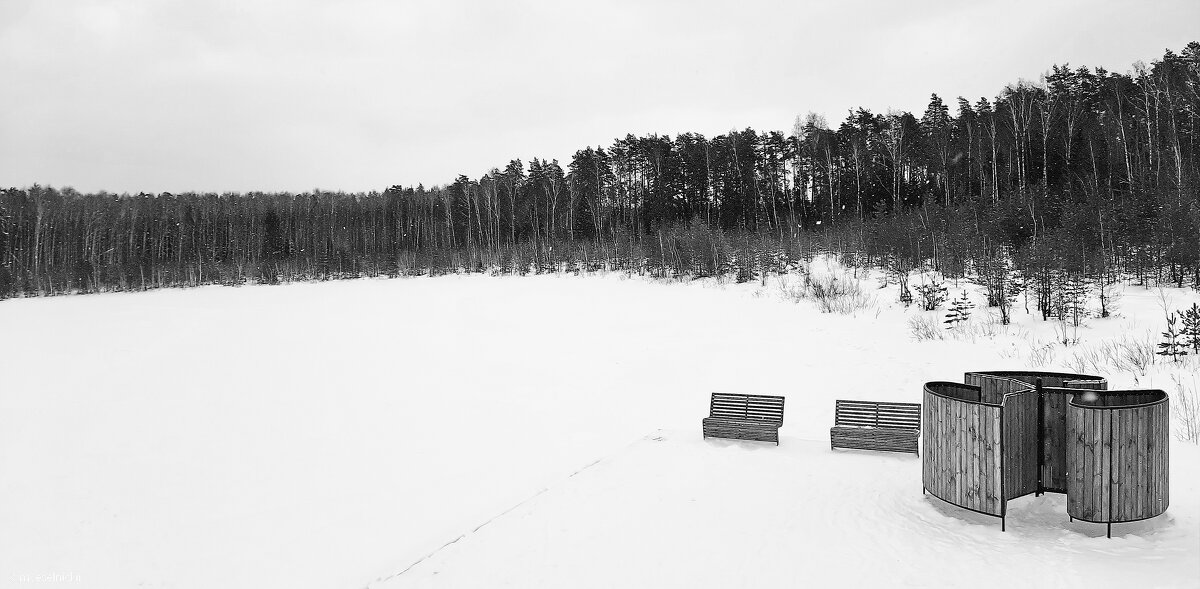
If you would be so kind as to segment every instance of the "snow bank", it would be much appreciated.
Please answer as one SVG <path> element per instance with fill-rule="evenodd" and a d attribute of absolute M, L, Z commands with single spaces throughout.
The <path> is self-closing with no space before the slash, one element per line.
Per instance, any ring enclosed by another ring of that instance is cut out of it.
<path fill-rule="evenodd" d="M 876 291 L 880 304 L 851 316 L 818 313 L 810 304 L 788 302 L 777 286 L 658 283 L 607 276 L 502 278 L 473 276 L 182 290 L 3 301 L 0 312 L 0 586 L 23 586 L 43 575 L 69 575 L 86 587 L 358 587 L 376 581 L 470 587 L 473 571 L 491 570 L 518 586 L 587 584 L 575 571 L 613 568 L 598 584 L 641 572 L 669 586 L 697 578 L 732 579 L 752 572 L 774 580 L 829 578 L 836 570 L 858 575 L 893 574 L 902 582 L 938 584 L 975 565 L 947 564 L 949 547 L 963 545 L 984 570 L 1019 569 L 1049 546 L 1072 555 L 1055 580 L 1119 581 L 1107 560 L 1118 554 L 1140 563 L 1157 554 L 1163 584 L 1171 585 L 1180 570 L 1196 570 L 1200 540 L 1195 461 L 1192 447 L 1173 446 L 1172 506 L 1163 518 L 1114 528 L 1113 542 L 1103 542 L 1101 526 L 1066 526 L 1057 495 L 1011 504 L 1010 533 L 1000 534 L 993 521 L 934 503 L 920 494 L 920 464 L 913 458 L 827 451 L 835 397 L 920 402 L 921 383 L 966 371 L 1028 367 L 1029 340 L 1053 334 L 1035 321 L 997 338 L 913 342 L 906 323 L 913 311 L 892 307 L 890 289 Z M 699 441 L 699 422 L 714 389 L 788 396 L 782 447 Z M 1124 317 L 1092 322 L 1094 333 L 1158 328 L 1162 312 L 1127 295 Z M 829 555 L 858 547 L 865 565 L 851 567 Z M 750 528 L 731 523 L 760 511 L 772 514 Z M 507 554 L 522 566 L 493 567 L 490 554 Z M 660 429 L 669 432 L 663 441 L 632 442 Z M 711 534 L 696 514 L 717 519 Z M 612 457 L 570 479 L 571 474 L 603 457 Z M 403 576 L 392 576 L 432 553 Z"/>
<path fill-rule="evenodd" d="M 1010 503 L 1008 532 L 1000 533 L 999 520 L 957 509 L 920 492 L 921 461 L 917 456 L 830 450 L 826 442 L 785 438 L 780 445 L 697 439 L 695 431 L 658 432 L 558 484 L 393 577 L 370 585 L 372 589 L 415 587 L 642 587 L 871 586 L 892 587 L 1187 586 L 1197 582 L 1196 479 L 1175 487 L 1185 498 L 1160 520 L 1114 526 L 1114 539 L 1106 539 L 1103 525 L 1068 522 L 1063 494 L 1028 497 Z M 1195 462 L 1200 455 L 1193 446 L 1176 457 L 1177 470 Z"/>

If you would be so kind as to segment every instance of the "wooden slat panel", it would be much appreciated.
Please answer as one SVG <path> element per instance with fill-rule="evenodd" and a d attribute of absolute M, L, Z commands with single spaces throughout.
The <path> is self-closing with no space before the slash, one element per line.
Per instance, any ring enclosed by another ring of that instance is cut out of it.
<path fill-rule="evenodd" d="M 991 513 L 1005 513 L 1005 499 L 1003 495 L 1003 474 L 1002 470 L 1003 460 L 1001 449 L 1003 448 L 1002 441 L 1003 434 L 1002 429 L 1003 411 L 999 411 L 997 419 L 990 419 L 992 444 L 996 446 L 996 451 L 987 452 L 988 462 L 988 477 L 995 481 L 1001 481 L 1000 485 L 990 484 L 985 487 L 989 500 L 986 512 Z"/>
<path fill-rule="evenodd" d="M 967 506 L 966 495 L 967 491 L 965 469 L 965 453 L 962 449 L 965 436 L 964 427 L 966 404 L 960 402 L 952 404 L 951 438 L 953 446 L 958 449 L 954 451 L 953 473 L 955 482 L 954 493 L 955 503 L 958 505 Z"/>
<path fill-rule="evenodd" d="M 778 443 L 778 424 L 749 420 L 741 420 L 714 418 L 707 418 L 702 421 L 702 428 L 704 437 L 714 437 L 766 441 Z"/>
<path fill-rule="evenodd" d="M 1169 448 L 1168 432 L 1169 406 L 1164 402 L 1145 406 L 1116 409 L 1102 409 L 1072 406 L 1069 411 L 1069 432 L 1075 447 L 1069 451 L 1072 473 L 1068 497 L 1068 513 L 1076 517 L 1099 522 L 1116 522 L 1140 520 L 1161 514 L 1169 504 L 1169 478 L 1167 464 Z"/>
<path fill-rule="evenodd" d="M 922 442 L 922 446 L 925 451 L 922 461 L 923 485 L 926 489 L 932 488 L 934 479 L 940 480 L 945 477 L 941 471 L 941 464 L 940 459 L 943 454 L 935 449 L 941 444 L 941 410 L 943 406 L 941 403 L 930 404 L 923 401 L 922 406 L 925 415 Z M 936 450 L 931 452 L 931 448 Z"/>
<path fill-rule="evenodd" d="M 1000 407 L 972 403 L 945 397 L 927 391 L 924 396 L 926 443 L 922 457 L 923 482 L 929 492 L 950 503 L 994 515 L 1001 515 L 1003 510 L 999 449 Z"/>
<path fill-rule="evenodd" d="M 1002 403 L 1004 395 L 1030 389 L 1034 385 L 1004 376 L 981 373 L 967 373 L 964 380 L 968 383 L 980 387 L 980 400 L 985 403 L 992 404 L 998 404 Z"/>
<path fill-rule="evenodd" d="M 1037 437 L 1037 394 L 1033 390 L 1020 393 L 1011 394 L 1005 399 L 1003 415 L 1003 445 L 1004 449 L 1003 468 L 1005 500 L 1021 496 L 1036 491 L 1037 485 L 1039 447 Z"/>
<path fill-rule="evenodd" d="M 1042 449 L 1043 455 L 1043 487 L 1047 490 L 1058 492 L 1065 492 L 1067 487 L 1066 444 L 1067 444 L 1066 425 L 1067 398 L 1070 393 L 1065 389 L 1052 390 L 1046 389 L 1043 393 L 1044 402 L 1043 413 L 1044 424 Z"/>
<path fill-rule="evenodd" d="M 837 400 L 835 404 L 835 426 L 840 425 L 868 426 L 886 428 L 915 429 L 920 428 L 920 404 Z"/>
<path fill-rule="evenodd" d="M 1113 488 L 1111 483 L 1113 471 L 1112 456 L 1112 411 L 1107 411 L 1099 414 L 1100 443 L 1097 450 L 1099 457 L 1099 471 L 1097 475 L 1101 489 L 1101 502 L 1099 506 L 1101 515 L 1101 521 L 1111 521 L 1112 515 L 1112 500 Z"/>
<path fill-rule="evenodd" d="M 1086 486 L 1086 446 L 1083 442 L 1086 423 L 1082 419 L 1083 411 L 1075 407 L 1068 407 L 1068 436 L 1072 443 L 1072 448 L 1069 454 L 1071 461 L 1068 466 L 1070 477 L 1067 494 L 1067 508 L 1068 514 L 1077 517 L 1082 517 L 1085 503 L 1084 496 Z"/>
<path fill-rule="evenodd" d="M 782 423 L 784 411 L 784 398 L 778 396 L 752 395 L 732 393 L 718 393 L 714 392 L 711 396 L 709 417 L 720 418 L 756 420 L 773 423 Z"/>

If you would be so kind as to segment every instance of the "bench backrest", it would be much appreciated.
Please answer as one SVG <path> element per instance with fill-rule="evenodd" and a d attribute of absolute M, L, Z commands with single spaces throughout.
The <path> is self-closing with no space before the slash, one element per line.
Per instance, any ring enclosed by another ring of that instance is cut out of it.
<path fill-rule="evenodd" d="M 766 422 L 783 423 L 784 397 L 778 396 L 753 395 L 729 393 L 712 393 L 710 404 L 710 417 L 719 418 L 745 419 L 758 420 Z"/>
<path fill-rule="evenodd" d="M 842 400 L 837 400 L 835 411 L 835 426 L 863 426 L 898 429 L 920 429 L 921 404 Z"/>

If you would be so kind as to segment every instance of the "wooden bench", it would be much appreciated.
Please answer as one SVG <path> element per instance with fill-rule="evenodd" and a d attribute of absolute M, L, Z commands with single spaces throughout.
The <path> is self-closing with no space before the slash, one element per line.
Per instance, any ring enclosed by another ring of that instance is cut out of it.
<path fill-rule="evenodd" d="M 918 453 L 921 404 L 841 400 L 836 400 L 835 425 L 830 431 L 831 448 L 841 448 Z"/>
<path fill-rule="evenodd" d="M 783 421 L 784 397 L 727 393 L 712 393 L 709 416 L 702 420 L 703 436 L 760 441 L 779 443 L 778 431 Z"/>

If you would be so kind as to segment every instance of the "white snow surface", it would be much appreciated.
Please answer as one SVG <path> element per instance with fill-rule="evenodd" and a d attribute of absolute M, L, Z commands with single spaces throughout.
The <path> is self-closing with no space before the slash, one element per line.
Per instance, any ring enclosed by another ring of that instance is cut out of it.
<path fill-rule="evenodd" d="M 778 285 L 662 282 L 607 274 L 522 277 L 458 276 L 109 294 L 0 301 L 0 587 L 29 587 L 64 581 L 79 587 L 263 588 L 531 587 L 970 586 L 1200 586 L 1200 447 L 1172 440 L 1171 505 L 1164 516 L 1114 527 L 1110 540 L 1101 525 L 1067 521 L 1062 494 L 1023 498 L 1009 503 L 1008 532 L 1000 532 L 999 520 L 953 507 L 921 493 L 921 464 L 917 456 L 828 449 L 835 398 L 920 402 L 922 382 L 961 379 L 963 371 L 1030 368 L 1030 351 L 1054 339 L 1053 324 L 1018 312 L 1016 327 L 991 337 L 915 342 L 906 322 L 920 311 L 894 305 L 894 287 L 876 290 L 877 277 L 862 282 L 877 304 L 854 315 L 822 314 L 808 301 L 787 301 Z M 781 445 L 701 439 L 700 426 L 712 390 L 787 396 Z M 1163 330 L 1158 291 L 1127 286 L 1116 318 L 1090 319 L 1080 331 L 1081 346 Z M 1109 373 L 1114 386 L 1171 387 L 1163 368 L 1140 375 Z M 1166 290 L 1174 309 L 1198 300 L 1195 292 Z M 1045 369 L 1067 370 L 1072 348 L 1061 347 Z"/>

